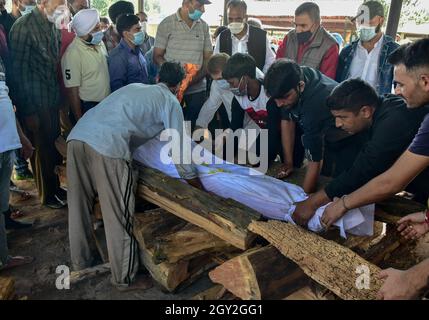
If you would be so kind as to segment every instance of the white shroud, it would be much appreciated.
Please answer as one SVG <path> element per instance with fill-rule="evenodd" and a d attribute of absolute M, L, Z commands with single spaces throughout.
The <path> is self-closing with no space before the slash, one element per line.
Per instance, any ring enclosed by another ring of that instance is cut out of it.
<path fill-rule="evenodd" d="M 195 165 L 200 179 L 205 189 L 224 198 L 231 198 L 257 211 L 267 218 L 286 221 L 294 223 L 291 216 L 295 208 L 294 203 L 305 200 L 308 196 L 301 187 L 262 174 L 254 169 L 226 162 L 215 156 L 207 150 L 200 148 L 205 151 L 198 155 L 199 159 L 195 160 L 195 154 L 193 160 L 201 165 Z M 137 149 L 134 153 L 134 159 L 149 167 L 156 169 L 171 177 L 180 178 L 177 170 L 170 156 L 171 152 L 167 142 L 160 141 L 159 137 L 155 137 Z M 339 228 L 342 237 L 346 237 L 346 232 L 356 235 L 369 236 L 373 234 L 374 211 L 374 204 L 359 208 L 350 210 L 334 224 Z M 324 231 L 320 221 L 326 205 L 317 210 L 315 214 L 308 224 L 308 228 L 315 232 Z"/>

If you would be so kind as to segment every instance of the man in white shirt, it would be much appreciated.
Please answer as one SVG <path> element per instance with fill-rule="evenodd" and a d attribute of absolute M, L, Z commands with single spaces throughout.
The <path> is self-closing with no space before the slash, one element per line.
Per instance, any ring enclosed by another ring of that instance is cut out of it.
<path fill-rule="evenodd" d="M 259 28 L 250 25 L 246 23 L 247 17 L 247 6 L 244 0 L 231 0 L 228 4 L 228 29 L 220 33 L 216 40 L 214 51 L 215 54 L 221 52 L 227 53 L 230 56 L 236 53 L 248 53 L 255 59 L 257 67 L 265 73 L 268 69 L 275 59 L 275 55 L 271 48 L 269 40 L 265 31 Z"/>
<path fill-rule="evenodd" d="M 24 159 L 28 159 L 32 154 L 34 149 L 30 142 L 23 133 L 17 121 L 16 121 L 12 103 L 8 95 L 8 88 L 5 82 L 5 70 L 2 60 L 0 59 L 0 139 L 0 271 L 32 262 L 34 258 L 17 256 L 15 257 L 9 256 L 8 251 L 5 226 L 5 217 L 4 213 L 9 209 L 9 185 L 12 172 L 12 165 L 15 154 L 15 150 L 22 148 L 21 153 Z"/>
<path fill-rule="evenodd" d="M 340 53 L 336 78 L 338 83 L 350 78 L 359 78 L 370 84 L 380 95 L 392 92 L 393 76 L 393 67 L 387 60 L 390 55 L 399 45 L 390 37 L 382 33 L 382 28 L 384 21 L 384 9 L 381 3 L 377 1 L 367 1 L 358 8 L 358 15 L 355 17 L 356 25 L 360 38 L 344 48 Z"/>
<path fill-rule="evenodd" d="M 159 81 L 158 85 L 131 84 L 116 91 L 86 113 L 78 122 L 68 137 L 67 156 L 67 166 L 69 210 L 69 231 L 72 266 L 78 270 L 89 267 L 93 261 L 90 248 L 91 230 L 92 226 L 90 216 L 95 198 L 98 193 L 103 214 L 109 257 L 112 273 L 112 282 L 119 290 L 128 288 L 135 278 L 138 266 L 138 245 L 133 235 L 133 216 L 138 172 L 132 166 L 132 154 L 135 149 L 166 129 L 176 130 L 182 143 L 184 137 L 183 131 L 184 121 L 180 104 L 174 94 L 184 76 L 184 70 L 178 63 L 164 62 L 159 73 Z M 194 187 L 203 188 L 192 165 L 182 162 L 175 164 L 181 177 Z M 147 283 L 138 281 L 132 286 L 147 287 Z M 185 148 L 188 144 L 184 143 L 181 149 L 182 154 L 187 154 Z"/>

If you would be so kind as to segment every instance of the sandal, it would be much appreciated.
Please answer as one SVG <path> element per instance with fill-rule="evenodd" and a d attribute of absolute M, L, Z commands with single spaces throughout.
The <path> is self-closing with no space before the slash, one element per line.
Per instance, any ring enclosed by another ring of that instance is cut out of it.
<path fill-rule="evenodd" d="M 13 192 L 18 193 L 21 197 L 21 201 L 23 201 L 27 200 L 31 198 L 31 194 L 28 192 L 21 189 L 17 186 L 11 182 L 10 186 L 9 188 L 11 192 Z"/>
<path fill-rule="evenodd" d="M 12 205 L 9 205 L 10 217 L 11 218 L 15 220 L 16 219 L 22 218 L 25 214 L 20 210 L 11 206 Z"/>
<path fill-rule="evenodd" d="M 8 261 L 1 269 L 0 267 L 0 271 L 5 270 L 11 269 L 17 267 L 32 263 L 35 260 L 34 257 L 28 256 L 10 256 Z"/>

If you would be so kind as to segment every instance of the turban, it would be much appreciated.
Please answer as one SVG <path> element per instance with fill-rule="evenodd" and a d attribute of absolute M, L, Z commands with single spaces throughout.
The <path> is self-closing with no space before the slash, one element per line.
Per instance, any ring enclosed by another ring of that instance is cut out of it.
<path fill-rule="evenodd" d="M 73 18 L 71 24 L 71 28 L 76 34 L 79 37 L 90 34 L 91 32 L 100 21 L 99 14 L 96 9 L 83 9 L 78 12 Z"/>

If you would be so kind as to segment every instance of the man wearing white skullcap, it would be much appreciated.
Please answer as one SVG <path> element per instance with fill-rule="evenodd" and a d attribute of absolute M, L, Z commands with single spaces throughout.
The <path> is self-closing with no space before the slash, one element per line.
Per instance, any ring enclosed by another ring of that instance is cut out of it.
<path fill-rule="evenodd" d="M 102 42 L 103 34 L 101 30 L 99 12 L 95 9 L 82 9 L 74 16 L 70 26 L 71 30 L 76 33 L 76 37 L 65 52 L 61 62 L 63 78 L 72 111 L 76 121 L 80 119 L 84 113 L 93 107 L 110 94 L 109 76 L 107 62 L 107 52 L 104 43 Z"/>

